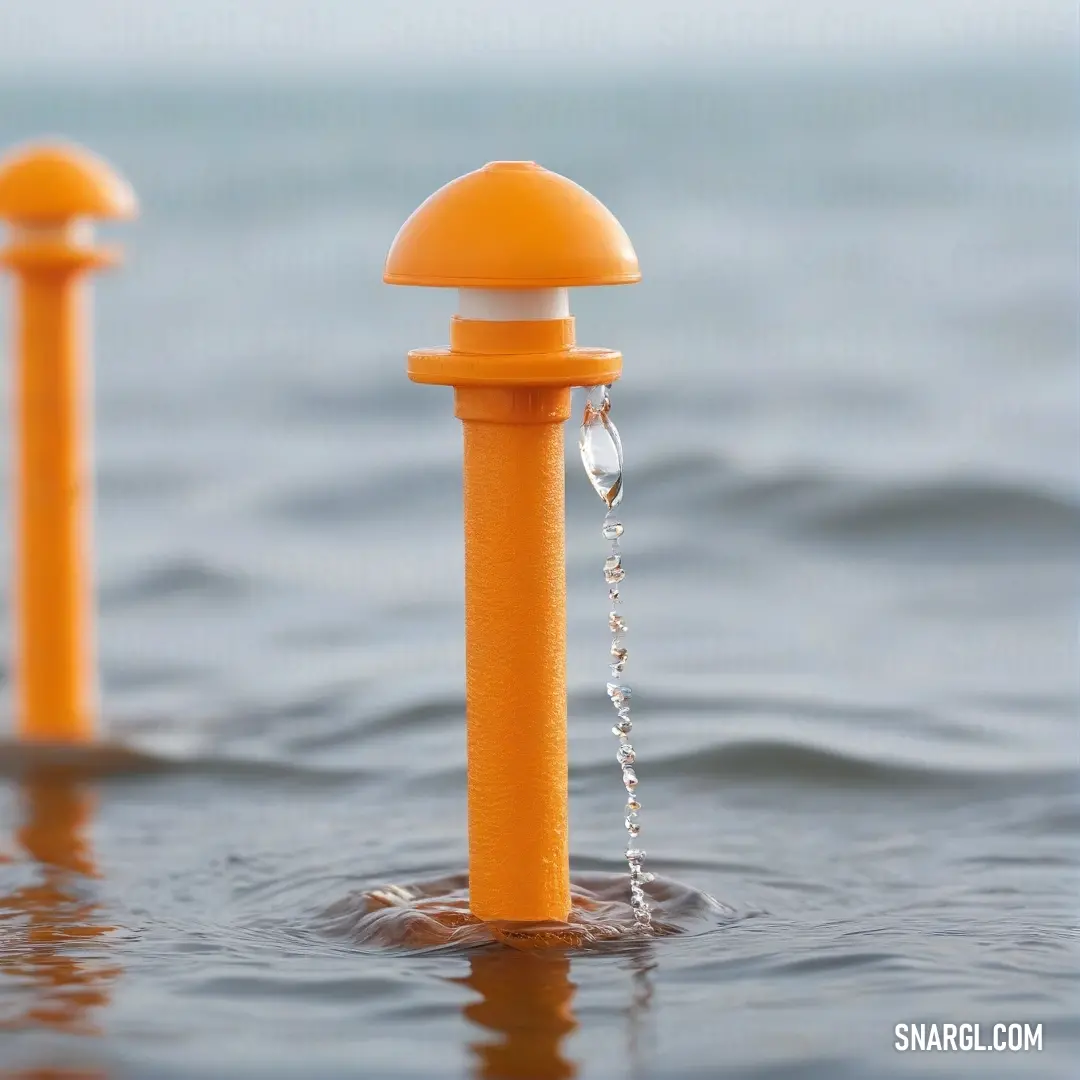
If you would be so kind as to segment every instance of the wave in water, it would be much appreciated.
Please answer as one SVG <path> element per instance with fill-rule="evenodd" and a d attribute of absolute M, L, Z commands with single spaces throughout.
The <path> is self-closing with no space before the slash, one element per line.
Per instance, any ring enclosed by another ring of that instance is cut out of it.
<path fill-rule="evenodd" d="M 792 469 L 770 474 L 748 474 L 705 453 L 686 458 L 657 460 L 640 465 L 632 479 L 643 503 L 677 512 L 692 504 L 686 498 L 687 487 L 694 488 L 696 505 L 717 516 L 724 515 L 725 527 L 734 528 L 755 522 L 776 524 L 837 543 L 897 550 L 914 545 L 937 557 L 948 556 L 962 543 L 965 555 L 1074 555 L 1080 538 L 1080 504 L 1066 493 L 1009 480 L 985 477 L 941 476 L 918 483 L 902 483 L 810 469 Z"/>

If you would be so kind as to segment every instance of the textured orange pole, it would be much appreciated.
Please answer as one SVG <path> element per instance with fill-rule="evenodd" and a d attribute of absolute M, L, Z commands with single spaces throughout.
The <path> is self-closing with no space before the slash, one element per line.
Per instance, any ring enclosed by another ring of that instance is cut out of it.
<path fill-rule="evenodd" d="M 464 480 L 466 664 L 470 886 L 470 909 L 481 919 L 564 920 L 570 910 L 567 806 L 564 488 L 563 422 L 570 416 L 570 392 L 566 389 L 461 388 L 456 391 L 456 412 L 464 427 Z"/>
<path fill-rule="evenodd" d="M 619 223 L 603 205 L 576 184 L 531 162 L 494 162 L 439 189 L 402 226 L 388 255 L 383 279 L 391 284 L 457 287 L 468 315 L 452 319 L 449 348 L 410 351 L 407 370 L 412 381 L 455 387 L 456 415 L 463 421 L 466 612 L 466 713 L 468 760 L 470 908 L 475 916 L 491 922 L 565 921 L 570 913 L 566 704 L 566 626 L 563 423 L 570 415 L 570 387 L 612 382 L 621 372 L 621 355 L 610 350 L 577 348 L 566 296 L 568 286 L 631 283 L 641 278 L 635 253 Z"/>
<path fill-rule="evenodd" d="M 69 741 L 91 739 L 94 727 L 94 666 L 91 617 L 91 569 L 88 544 L 90 483 L 84 455 L 88 448 L 84 375 L 81 272 L 72 268 L 32 267 L 25 270 L 16 290 L 16 369 L 15 376 L 17 541 L 16 546 L 17 680 L 19 735 L 27 739 Z"/>
<path fill-rule="evenodd" d="M 96 695 L 92 616 L 93 607 L 89 540 L 91 497 L 87 326 L 83 309 L 84 273 L 116 262 L 115 253 L 92 247 L 82 218 L 130 216 L 134 209 L 133 193 L 103 162 L 78 148 L 49 145 L 22 150 L 0 162 L 0 216 L 13 222 L 10 243 L 0 254 L 0 263 L 16 274 L 13 354 L 15 465 L 16 568 L 14 585 L 16 654 L 14 667 L 18 734 L 25 740 L 75 742 L 89 740 L 94 734 Z"/>

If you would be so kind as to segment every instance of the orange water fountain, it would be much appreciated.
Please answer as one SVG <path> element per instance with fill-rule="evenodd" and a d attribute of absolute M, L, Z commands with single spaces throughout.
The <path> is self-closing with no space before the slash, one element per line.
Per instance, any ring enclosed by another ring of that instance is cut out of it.
<path fill-rule="evenodd" d="M 118 252 L 93 245 L 89 219 L 131 218 L 137 207 L 131 188 L 104 162 L 83 149 L 58 143 L 25 147 L 0 160 L 0 218 L 10 221 L 9 243 L 0 253 L 0 263 L 15 274 L 13 433 L 15 437 L 15 664 L 17 733 L 21 739 L 52 743 L 83 743 L 94 736 L 96 707 L 90 531 L 92 484 L 90 466 L 88 324 L 85 306 L 85 273 L 117 263 Z"/>
<path fill-rule="evenodd" d="M 594 196 L 566 178 L 527 161 L 493 162 L 446 185 L 422 204 L 400 229 L 387 258 L 383 280 L 391 284 L 459 288 L 459 309 L 450 326 L 450 348 L 417 349 L 408 354 L 408 376 L 415 382 L 451 386 L 464 432 L 465 615 L 470 909 L 474 917 L 491 922 L 564 922 L 571 912 L 568 829 L 565 548 L 563 423 L 570 417 L 571 387 L 609 384 L 620 377 L 622 358 L 615 350 L 576 347 L 567 288 L 639 282 L 637 255 L 620 223 Z"/>

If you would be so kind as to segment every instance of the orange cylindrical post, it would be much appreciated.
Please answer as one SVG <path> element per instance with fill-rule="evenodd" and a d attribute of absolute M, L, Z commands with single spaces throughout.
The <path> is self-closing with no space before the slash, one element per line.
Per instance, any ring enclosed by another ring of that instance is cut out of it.
<path fill-rule="evenodd" d="M 24 739 L 54 742 L 84 741 L 93 736 L 95 703 L 91 572 L 89 542 L 91 485 L 89 466 L 87 323 L 83 311 L 84 273 L 116 262 L 115 252 L 92 247 L 84 218 L 129 216 L 135 208 L 131 190 L 102 161 L 75 147 L 49 145 L 23 149 L 0 162 L 0 217 L 11 220 L 12 234 L 0 262 L 15 272 L 13 432 L 15 436 L 15 678 L 18 734 Z"/>
<path fill-rule="evenodd" d="M 17 684 L 21 736 L 54 740 L 90 738 L 92 731 L 92 692 L 93 666 L 87 554 L 88 490 L 81 339 L 81 282 L 77 274 L 32 267 L 24 273 L 16 288 L 17 363 L 14 407 L 16 418 L 16 522 Z"/>
<path fill-rule="evenodd" d="M 455 387 L 455 411 L 464 429 L 466 708 L 468 763 L 470 907 L 484 921 L 565 921 L 570 911 L 567 786 L 564 474 L 562 424 L 570 416 L 570 387 L 612 382 L 621 372 L 621 356 L 612 350 L 576 348 L 566 293 L 568 286 L 630 283 L 640 278 L 636 257 L 624 230 L 606 208 L 580 186 L 531 162 L 494 162 L 447 185 L 425 202 L 401 228 L 388 256 L 384 278 L 388 283 L 458 287 L 461 313 L 452 320 L 450 348 L 411 351 L 407 371 L 414 381 Z"/>
<path fill-rule="evenodd" d="M 569 911 L 566 724 L 565 573 L 563 509 L 564 467 L 562 424 L 569 416 L 570 391 L 562 388 L 516 389 L 462 387 L 456 391 L 456 414 L 464 423 L 465 630 L 471 909 L 481 918 L 564 919 Z"/>

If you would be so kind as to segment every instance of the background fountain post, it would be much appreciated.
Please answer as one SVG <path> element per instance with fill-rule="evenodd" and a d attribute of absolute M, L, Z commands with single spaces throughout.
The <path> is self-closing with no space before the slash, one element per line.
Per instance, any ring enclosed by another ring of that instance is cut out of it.
<path fill-rule="evenodd" d="M 93 246 L 88 219 L 133 217 L 137 205 L 131 189 L 105 163 L 80 148 L 51 144 L 22 148 L 0 161 L 0 217 L 11 221 L 9 244 L 0 253 L 0 263 L 15 272 L 13 429 L 15 433 L 16 565 L 14 592 L 16 613 L 14 670 L 18 734 L 25 739 L 55 742 L 85 741 L 94 735 L 96 676 L 93 645 L 91 565 L 89 544 L 91 487 L 89 414 L 88 327 L 83 298 L 85 272 L 117 263 L 117 252 Z"/>
<path fill-rule="evenodd" d="M 459 311 L 450 324 L 450 348 L 410 351 L 407 370 L 412 381 L 455 387 L 455 414 L 463 423 L 470 906 L 474 915 L 489 921 L 565 920 L 571 910 L 567 811 L 564 467 L 562 424 L 570 416 L 570 387 L 611 383 L 620 376 L 622 355 L 611 350 L 575 347 L 567 290 L 571 286 L 626 284 L 641 280 L 636 255 L 622 226 L 598 200 L 574 183 L 531 162 L 493 162 L 444 186 L 421 205 L 400 229 L 387 258 L 384 280 L 392 284 L 459 288 Z"/>

